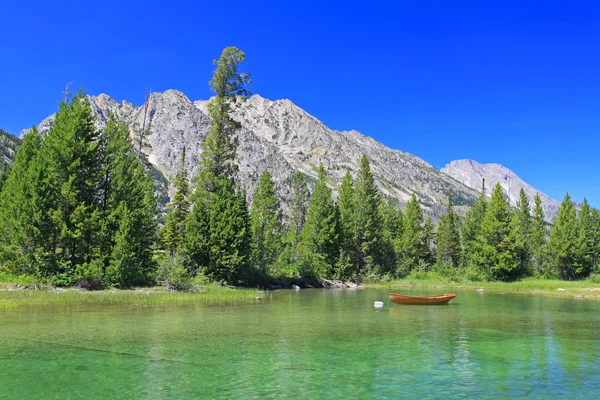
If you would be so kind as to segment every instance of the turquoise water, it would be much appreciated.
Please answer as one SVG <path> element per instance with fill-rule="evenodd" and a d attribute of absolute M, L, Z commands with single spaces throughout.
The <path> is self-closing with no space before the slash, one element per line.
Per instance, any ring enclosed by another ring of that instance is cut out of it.
<path fill-rule="evenodd" d="M 317 290 L 279 291 L 260 303 L 218 306 L 22 308 L 0 312 L 0 398 L 58 398 L 62 399 L 97 398 L 278 398 L 507 398 L 520 397 L 541 398 L 562 397 L 600 399 L 600 302 L 509 294 L 477 293 L 458 289 L 456 299 L 446 306 L 405 306 L 388 304 L 386 290 L 364 289 L 355 291 Z M 402 290 L 404 294 L 434 294 L 435 290 Z M 376 299 L 387 302 L 382 311 L 374 310 L 373 303 Z"/>

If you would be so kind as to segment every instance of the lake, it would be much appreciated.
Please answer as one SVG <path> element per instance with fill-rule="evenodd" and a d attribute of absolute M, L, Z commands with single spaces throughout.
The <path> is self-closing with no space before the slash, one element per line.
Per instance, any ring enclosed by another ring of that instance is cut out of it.
<path fill-rule="evenodd" d="M 201 398 L 472 398 L 553 397 L 600 398 L 600 301 L 582 300 L 458 290 L 456 299 L 445 306 L 408 306 L 388 304 L 387 289 L 370 289 L 358 290 L 322 290 L 276 291 L 258 303 L 231 305 L 142 307 L 34 307 L 0 311 L 0 398 L 119 398 L 178 399 Z M 433 294 L 445 290 L 395 288 L 395 292 L 411 294 Z M 385 301 L 385 307 L 378 312 L 373 306 L 375 300 Z"/>

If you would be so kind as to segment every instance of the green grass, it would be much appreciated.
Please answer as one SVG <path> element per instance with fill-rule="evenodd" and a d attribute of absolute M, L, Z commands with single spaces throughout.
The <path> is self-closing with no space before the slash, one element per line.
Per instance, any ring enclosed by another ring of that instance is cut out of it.
<path fill-rule="evenodd" d="M 0 310 L 36 306 L 57 306 L 70 307 L 90 305 L 123 306 L 153 306 L 199 304 L 223 304 L 255 302 L 257 296 L 264 298 L 269 297 L 268 293 L 250 289 L 232 289 L 224 287 L 208 285 L 197 292 L 168 292 L 160 288 L 148 288 L 132 290 L 118 290 L 86 291 L 74 289 L 58 290 L 12 290 L 4 288 L 0 292 Z"/>
<path fill-rule="evenodd" d="M 577 281 L 569 281 L 529 278 L 520 281 L 512 282 L 489 282 L 453 281 L 433 273 L 425 273 L 421 274 L 413 274 L 404 279 L 396 280 L 385 282 L 373 282 L 368 284 L 368 286 L 381 287 L 405 287 L 409 286 L 420 287 L 459 288 L 463 290 L 476 289 L 482 288 L 486 291 L 497 292 L 515 292 L 527 294 L 540 294 L 561 297 L 572 297 L 576 295 L 584 296 L 584 298 L 591 298 L 600 299 L 600 284 L 589 279 Z"/>

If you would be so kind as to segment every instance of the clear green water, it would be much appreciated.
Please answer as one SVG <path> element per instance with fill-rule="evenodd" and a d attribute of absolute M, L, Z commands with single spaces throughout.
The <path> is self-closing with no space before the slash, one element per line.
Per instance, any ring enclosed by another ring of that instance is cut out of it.
<path fill-rule="evenodd" d="M 531 296 L 458 291 L 458 297 L 446 306 L 387 306 L 387 290 L 365 289 L 356 291 L 312 290 L 275 292 L 271 299 L 255 304 L 222 306 L 116 307 L 67 309 L 51 308 L 30 308 L 0 311 L 0 398 L 55 398 L 59 399 L 94 398 L 307 398 L 508 398 L 519 397 L 542 398 L 568 397 L 600 399 L 600 302 Z M 373 309 L 374 300 L 386 300 L 386 307 L 380 311 Z M 435 289 L 406 291 L 402 293 L 433 294 Z"/>

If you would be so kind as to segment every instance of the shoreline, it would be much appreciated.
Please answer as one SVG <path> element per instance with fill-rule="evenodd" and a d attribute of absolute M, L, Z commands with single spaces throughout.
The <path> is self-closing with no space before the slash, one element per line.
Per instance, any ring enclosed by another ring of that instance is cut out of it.
<path fill-rule="evenodd" d="M 400 288 L 404 287 L 419 288 L 437 288 L 444 289 L 451 288 L 453 292 L 468 291 L 476 291 L 483 288 L 483 295 L 485 292 L 498 293 L 512 293 L 530 295 L 540 295 L 561 298 L 568 298 L 600 300 L 600 285 L 587 280 L 581 281 L 567 281 L 536 279 L 529 279 L 513 282 L 455 282 L 435 281 L 424 279 L 405 279 L 379 283 L 376 282 L 367 284 L 364 287 L 383 288 Z"/>

